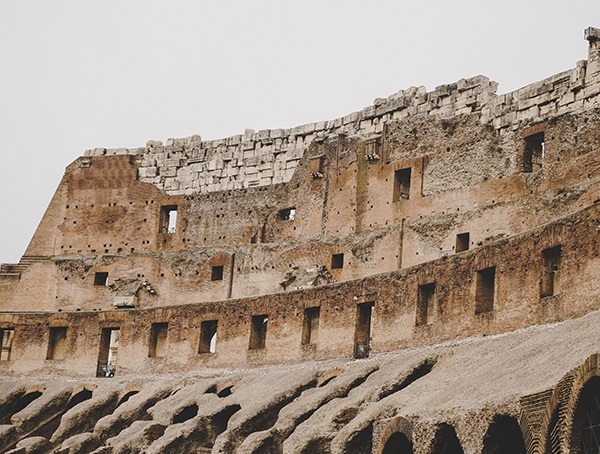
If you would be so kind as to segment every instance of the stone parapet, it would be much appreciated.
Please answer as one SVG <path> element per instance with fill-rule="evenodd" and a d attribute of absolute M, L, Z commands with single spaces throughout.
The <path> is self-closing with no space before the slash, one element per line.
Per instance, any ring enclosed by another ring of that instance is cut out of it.
<path fill-rule="evenodd" d="M 585 37 L 590 43 L 590 64 L 585 60 L 578 62 L 574 68 L 508 93 L 496 95 L 498 84 L 481 75 L 440 86 L 429 92 L 422 86 L 402 90 L 386 98 L 377 98 L 372 105 L 337 119 L 306 124 L 287 129 L 262 130 L 258 131 L 247 129 L 244 133 L 221 139 L 203 141 L 199 135 L 178 139 L 169 139 L 164 143 L 160 141 L 148 141 L 145 147 L 129 149 L 125 148 L 108 149 L 98 148 L 86 151 L 85 156 L 95 156 L 129 154 L 137 156 L 139 163 L 138 180 L 152 184 L 172 195 L 190 195 L 285 183 L 290 180 L 300 160 L 313 142 L 335 138 L 339 135 L 369 137 L 383 132 L 384 124 L 415 116 L 429 116 L 442 119 L 471 114 L 478 115 L 482 124 L 489 124 L 499 131 L 516 130 L 524 125 L 544 121 L 556 116 L 568 113 L 586 111 L 599 105 L 600 74 L 597 70 L 599 30 L 591 28 L 585 31 Z"/>

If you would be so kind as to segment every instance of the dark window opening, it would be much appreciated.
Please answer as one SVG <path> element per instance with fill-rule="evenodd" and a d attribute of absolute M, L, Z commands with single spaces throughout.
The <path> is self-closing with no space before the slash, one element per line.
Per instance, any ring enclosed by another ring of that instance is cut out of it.
<path fill-rule="evenodd" d="M 100 346 L 97 369 L 97 377 L 114 377 L 116 369 L 118 348 L 120 335 L 120 331 L 119 328 L 103 328 L 101 332 Z"/>
<path fill-rule="evenodd" d="M 216 351 L 217 331 L 218 321 L 216 320 L 201 321 L 200 334 L 200 339 L 198 351 L 199 354 L 206 353 L 215 353 Z"/>
<path fill-rule="evenodd" d="M 151 332 L 149 350 L 148 357 L 164 357 L 166 353 L 167 340 L 168 328 L 168 323 L 153 323 L 151 328 Z"/>
<path fill-rule="evenodd" d="M 211 280 L 214 281 L 218 281 L 223 280 L 224 268 L 224 266 L 213 266 L 211 270 Z"/>
<path fill-rule="evenodd" d="M 481 454 L 525 454 L 526 452 L 524 441 L 518 422 L 513 416 L 502 415 L 494 418 L 488 429 L 484 439 L 484 446 Z"/>
<path fill-rule="evenodd" d="M 14 336 L 14 329 L 8 329 L 0 329 L 0 340 L 1 344 L 0 357 L 0 361 L 6 361 L 10 360 L 13 340 Z"/>
<path fill-rule="evenodd" d="M 295 217 L 296 211 L 296 207 L 292 207 L 290 208 L 283 209 L 278 212 L 278 219 L 281 221 L 293 221 Z"/>
<path fill-rule="evenodd" d="M 252 316 L 251 323 L 251 329 L 250 336 L 249 349 L 253 350 L 256 349 L 265 349 L 268 318 L 268 315 L 258 315 L 256 316 Z"/>
<path fill-rule="evenodd" d="M 457 253 L 469 250 L 470 240 L 470 233 L 468 232 L 464 232 L 466 233 L 457 234 L 456 238 L 456 242 L 455 251 Z"/>
<path fill-rule="evenodd" d="M 305 345 L 316 344 L 318 337 L 319 326 L 320 316 L 320 307 L 313 307 L 304 309 L 304 318 L 302 334 L 302 344 Z"/>
<path fill-rule="evenodd" d="M 386 442 L 382 451 L 382 454 L 413 454 L 413 448 L 412 443 L 402 432 L 396 432 L 390 436 Z"/>
<path fill-rule="evenodd" d="M 405 168 L 407 169 L 396 170 L 394 176 L 393 202 L 397 202 L 403 199 L 410 199 L 411 172 L 411 168 Z"/>
<path fill-rule="evenodd" d="M 369 356 L 371 344 L 371 331 L 372 311 L 374 304 L 373 302 L 365 302 L 357 305 L 357 309 L 355 333 L 355 350 L 354 354 L 355 358 L 365 358 Z"/>
<path fill-rule="evenodd" d="M 495 281 L 495 266 L 477 271 L 476 281 L 475 312 L 477 314 L 493 311 L 494 303 Z"/>
<path fill-rule="evenodd" d="M 543 164 L 545 151 L 544 132 L 532 135 L 525 138 L 525 150 L 523 162 L 523 172 L 534 172 L 538 171 L 542 168 Z"/>
<path fill-rule="evenodd" d="M 96 272 L 94 276 L 94 285 L 97 286 L 105 286 L 107 285 L 108 277 L 109 273 L 107 272 Z"/>
<path fill-rule="evenodd" d="M 546 297 L 551 296 L 556 294 L 558 290 L 558 281 L 561 258 L 561 246 L 560 245 L 543 250 L 542 255 L 543 265 L 542 276 L 540 284 L 540 297 Z"/>
<path fill-rule="evenodd" d="M 161 206 L 159 232 L 165 234 L 171 234 L 176 232 L 177 216 L 177 205 L 171 205 L 167 206 Z"/>
<path fill-rule="evenodd" d="M 419 285 L 418 290 L 417 312 L 416 319 L 416 326 L 426 325 L 434 313 L 435 295 L 435 283 L 428 283 L 430 284 Z"/>
<path fill-rule="evenodd" d="M 338 254 L 334 254 L 332 255 L 331 264 L 331 268 L 334 269 L 342 269 L 344 265 L 344 256 L 343 252 Z"/>
<path fill-rule="evenodd" d="M 66 341 L 67 327 L 54 327 L 50 328 L 48 349 L 46 359 L 51 360 L 63 360 L 66 356 Z"/>
<path fill-rule="evenodd" d="M 313 179 L 322 178 L 324 173 L 324 160 L 325 160 L 324 156 L 318 156 L 310 159 L 310 172 Z"/>

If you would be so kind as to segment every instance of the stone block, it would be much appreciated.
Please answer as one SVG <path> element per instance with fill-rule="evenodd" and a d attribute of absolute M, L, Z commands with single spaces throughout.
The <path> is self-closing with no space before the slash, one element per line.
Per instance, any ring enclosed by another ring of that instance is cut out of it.
<path fill-rule="evenodd" d="M 255 147 L 255 142 L 253 141 L 243 141 L 241 144 L 241 146 L 242 150 L 246 151 L 249 150 L 253 150 Z"/>
<path fill-rule="evenodd" d="M 246 167 L 250 167 L 257 166 L 259 163 L 259 157 L 255 155 L 251 156 L 250 156 L 245 159 L 245 165 Z"/>
<path fill-rule="evenodd" d="M 166 178 L 164 184 L 164 189 L 168 191 L 171 190 L 178 190 L 180 184 L 178 179 L 176 178 Z"/>
<path fill-rule="evenodd" d="M 140 167 L 138 170 L 138 174 L 140 178 L 151 178 L 156 176 L 158 172 L 158 171 L 157 167 Z"/>

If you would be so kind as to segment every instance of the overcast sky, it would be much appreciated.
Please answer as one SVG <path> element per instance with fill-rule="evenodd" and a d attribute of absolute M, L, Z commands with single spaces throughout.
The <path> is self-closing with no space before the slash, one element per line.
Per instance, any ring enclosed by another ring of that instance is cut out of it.
<path fill-rule="evenodd" d="M 575 66 L 576 61 L 587 58 L 587 42 L 583 40 L 583 30 L 590 25 L 600 27 L 600 0 L 523 0 L 305 1 L 171 1 L 0 0 L 0 262 L 17 262 L 22 255 L 59 182 L 66 166 L 90 147 L 141 147 L 148 141 L 199 134 L 206 140 L 242 133 L 246 127 L 256 130 L 287 127 L 339 117 L 370 105 L 375 97 L 384 97 L 413 85 L 431 88 L 483 73 L 500 84 L 499 93 L 507 92 Z"/>

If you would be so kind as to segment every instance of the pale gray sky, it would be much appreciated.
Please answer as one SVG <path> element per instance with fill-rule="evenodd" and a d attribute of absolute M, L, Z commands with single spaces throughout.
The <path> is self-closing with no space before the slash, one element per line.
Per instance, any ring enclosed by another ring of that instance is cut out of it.
<path fill-rule="evenodd" d="M 425 85 L 428 89 L 481 73 L 500 83 L 500 94 L 573 67 L 578 60 L 587 58 L 587 43 L 583 39 L 583 30 L 590 25 L 600 27 L 600 0 L 516 0 L 313 1 L 224 0 L 220 1 L 30 0 L 0 0 L 0 262 L 17 262 L 22 255 L 59 182 L 65 167 L 90 147 L 142 147 L 149 139 L 162 140 L 199 134 L 206 140 L 242 133 L 245 128 L 260 129 L 286 127 L 335 118 L 368 106 L 376 97 L 384 97 L 413 85 Z"/>

